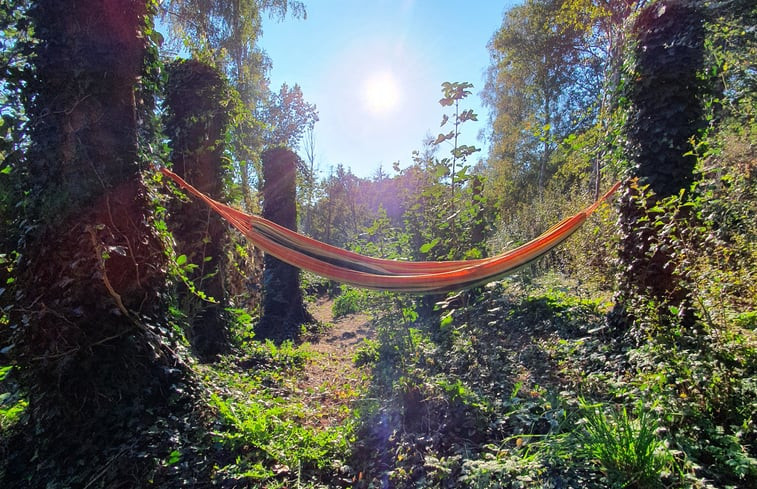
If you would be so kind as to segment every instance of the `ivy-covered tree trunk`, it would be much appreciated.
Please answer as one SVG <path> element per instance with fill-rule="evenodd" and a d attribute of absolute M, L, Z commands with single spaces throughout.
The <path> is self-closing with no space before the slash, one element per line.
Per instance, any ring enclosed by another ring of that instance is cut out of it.
<path fill-rule="evenodd" d="M 623 268 L 618 301 L 620 318 L 638 320 L 650 313 L 657 315 L 659 324 L 669 324 L 675 314 L 685 327 L 694 321 L 687 282 L 676 268 L 674 259 L 676 225 L 669 220 L 683 220 L 686 215 L 664 216 L 657 203 L 688 188 L 694 180 L 695 156 L 688 154 L 692 150 L 691 141 L 704 126 L 701 98 L 703 87 L 699 74 L 703 60 L 704 27 L 702 15 L 692 2 L 662 0 L 641 11 L 633 30 L 636 39 L 635 68 L 627 82 L 626 94 L 632 105 L 626 129 L 630 145 L 630 158 L 635 164 L 633 174 L 639 180 L 627 186 L 621 201 L 622 244 L 619 257 Z M 655 304 L 654 311 L 642 311 L 648 304 Z"/>
<path fill-rule="evenodd" d="M 147 47 L 144 31 L 148 16 L 145 0 L 38 0 L 29 11 L 37 41 L 33 61 L 34 76 L 28 83 L 27 113 L 33 123 L 25 173 L 26 199 L 14 321 L 16 328 L 14 352 L 28 398 L 28 424 L 15 440 L 2 487 L 123 487 L 125 480 L 145 480 L 155 464 L 138 453 L 169 430 L 154 430 L 155 436 L 146 434 L 160 412 L 165 415 L 171 398 L 183 398 L 172 386 L 181 385 L 187 390 L 187 375 L 154 326 L 159 319 L 165 275 L 165 253 L 152 222 L 148 192 L 140 173 L 138 161 L 138 85 L 146 59 Z"/>
<path fill-rule="evenodd" d="M 270 255 L 266 255 L 264 261 L 263 285 L 264 289 L 262 318 L 256 329 L 256 333 L 259 337 L 279 342 L 289 339 L 295 339 L 299 336 L 301 325 L 314 322 L 313 318 L 304 306 L 299 269 L 285 263 Z M 263 189 L 263 217 L 295 231 L 297 227 L 296 196 L 296 181 L 297 155 L 289 150 L 280 147 L 268 150 L 262 154 L 264 184 Z"/>
<path fill-rule="evenodd" d="M 227 112 L 228 92 L 224 81 L 215 69 L 199 61 L 186 60 L 173 63 L 168 70 L 166 132 L 171 141 L 173 170 L 199 190 L 217 200 L 221 200 L 223 189 L 223 168 L 221 160 L 224 148 L 224 137 L 228 119 Z M 225 313 L 227 304 L 225 286 L 224 248 L 228 242 L 225 223 L 201 201 L 191 199 L 174 209 L 170 225 L 177 244 L 177 253 L 187 256 L 187 263 L 195 265 L 186 272 L 197 292 L 184 289 L 182 303 L 186 305 L 191 319 L 190 341 L 196 354 L 203 360 L 210 360 L 229 349 L 228 319 Z"/>

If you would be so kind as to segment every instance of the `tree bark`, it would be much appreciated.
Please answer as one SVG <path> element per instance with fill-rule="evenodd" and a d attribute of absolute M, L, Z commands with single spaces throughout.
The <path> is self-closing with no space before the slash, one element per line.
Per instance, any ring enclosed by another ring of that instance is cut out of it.
<path fill-rule="evenodd" d="M 12 318 L 17 326 L 14 351 L 29 401 L 27 427 L 13 442 L 3 487 L 82 487 L 95 479 L 101 486 L 116 487 L 117 482 L 145 476 L 154 469 L 154 463 L 136 455 L 153 441 L 146 428 L 168 407 L 173 385 L 188 387 L 188 375 L 152 324 L 160 320 L 165 274 L 165 252 L 153 225 L 148 193 L 139 171 L 137 101 L 135 97 L 147 50 L 143 28 L 148 14 L 145 1 L 107 0 L 38 0 L 29 11 L 37 40 L 33 62 L 34 76 L 28 84 L 27 112 L 32 122 L 31 145 L 26 156 L 24 236 L 18 267 L 16 306 Z"/>
<path fill-rule="evenodd" d="M 483 201 L 484 179 L 481 175 L 475 175 L 471 181 L 472 191 L 472 205 L 476 207 L 476 211 L 471 230 L 471 246 L 478 249 L 483 257 L 487 257 L 486 241 L 485 243 L 487 222 L 485 205 Z"/>
<path fill-rule="evenodd" d="M 703 16 L 693 5 L 679 0 L 664 0 L 653 4 L 643 10 L 636 21 L 633 31 L 638 43 L 636 49 L 636 70 L 626 92 L 632 106 L 626 129 L 631 148 L 629 159 L 635 162 L 633 173 L 639 180 L 639 185 L 629 185 L 621 198 L 620 219 L 622 238 L 619 256 L 623 268 L 616 312 L 617 323 L 626 327 L 637 320 L 643 304 L 655 303 L 657 318 L 663 328 L 675 321 L 689 328 L 695 319 L 689 295 L 689 286 L 676 268 L 673 255 L 676 245 L 671 241 L 675 236 L 661 237 L 660 227 L 652 225 L 660 215 L 650 210 L 661 200 L 688 189 L 694 179 L 695 156 L 691 155 L 691 141 L 705 125 L 701 98 L 704 88 L 698 74 L 703 62 L 704 44 Z M 672 317 L 668 310 L 677 310 L 678 320 Z M 643 185 L 648 185 L 651 192 L 645 195 Z M 680 216 L 665 218 L 683 220 L 685 216 Z"/>
<path fill-rule="evenodd" d="M 225 82 L 215 69 L 199 61 L 186 60 L 172 63 L 168 70 L 166 131 L 171 141 L 173 170 L 196 188 L 215 199 L 221 200 L 223 188 L 223 168 L 221 160 L 224 148 L 224 136 L 228 120 L 225 103 L 228 98 Z M 187 271 L 188 278 L 197 290 L 208 296 L 206 301 L 184 287 L 181 293 L 181 301 L 186 307 L 191 322 L 189 338 L 194 351 L 201 360 L 208 361 L 229 350 L 230 343 L 226 313 L 227 301 L 225 285 L 224 249 L 228 241 L 225 225 L 217 215 L 196 199 L 177 205 L 172 213 L 170 225 L 177 244 L 177 253 L 186 255 L 189 263 L 196 265 L 195 269 Z"/>
<path fill-rule="evenodd" d="M 266 255 L 264 261 L 263 287 L 264 291 L 262 318 L 256 329 L 256 333 L 259 337 L 279 342 L 289 339 L 295 340 L 299 337 L 301 325 L 316 322 L 304 306 L 299 272 L 297 268 L 287 264 L 270 255 Z M 263 217 L 295 231 L 297 227 L 296 198 L 296 179 L 297 155 L 284 148 L 272 148 L 262 154 L 264 186 L 263 184 Z"/>

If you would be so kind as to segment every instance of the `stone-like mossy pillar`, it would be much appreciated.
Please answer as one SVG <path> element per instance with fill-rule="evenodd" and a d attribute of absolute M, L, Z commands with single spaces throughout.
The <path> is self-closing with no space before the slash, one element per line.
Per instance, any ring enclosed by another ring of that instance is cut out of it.
<path fill-rule="evenodd" d="M 147 32 L 150 14 L 146 2 L 111 0 L 38 0 L 30 3 L 28 13 L 35 39 L 29 59 L 34 73 L 25 89 L 26 114 L 29 118 L 29 145 L 19 180 L 25 195 L 22 207 L 20 257 L 16 267 L 15 304 L 10 317 L 15 326 L 11 353 L 28 400 L 27 419 L 8 443 L 8 461 L 0 472 L 0 487 L 120 487 L 154 479 L 160 463 L 144 455 L 167 441 L 168 434 L 181 438 L 173 425 L 155 423 L 168 419 L 185 420 L 191 404 L 180 404 L 192 387 L 193 378 L 164 338 L 165 251 L 154 222 L 149 191 L 140 172 L 140 133 L 150 131 L 139 115 L 148 110 L 151 95 L 141 81 L 151 73 L 147 65 L 152 58 Z M 164 431 L 153 435 L 156 426 L 162 426 Z"/>

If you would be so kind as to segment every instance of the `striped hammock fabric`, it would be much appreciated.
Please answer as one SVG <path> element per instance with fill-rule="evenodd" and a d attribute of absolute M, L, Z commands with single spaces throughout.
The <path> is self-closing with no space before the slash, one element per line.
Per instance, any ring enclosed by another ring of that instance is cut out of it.
<path fill-rule="evenodd" d="M 563 220 L 535 239 L 510 251 L 489 258 L 460 261 L 437 261 L 417 262 L 383 259 L 370 257 L 332 246 L 300 234 L 261 217 L 247 214 L 212 199 L 166 168 L 161 168 L 161 172 L 187 191 L 203 201 L 262 250 L 291 265 L 317 274 L 332 280 L 364 288 L 423 294 L 431 294 L 469 288 L 493 281 L 535 260 L 562 242 L 578 229 L 602 202 L 609 198 L 619 187 L 620 181 L 595 203 L 573 216 Z"/>

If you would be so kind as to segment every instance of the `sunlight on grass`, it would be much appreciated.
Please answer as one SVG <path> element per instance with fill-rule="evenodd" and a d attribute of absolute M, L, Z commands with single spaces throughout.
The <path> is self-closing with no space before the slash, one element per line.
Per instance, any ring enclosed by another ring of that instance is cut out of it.
<path fill-rule="evenodd" d="M 579 434 L 583 454 L 599 463 L 614 487 L 636 487 L 643 488 L 662 487 L 661 476 L 673 469 L 674 461 L 673 456 L 657 433 L 659 426 L 657 420 L 640 404 L 634 412 L 635 418 L 630 415 L 625 406 L 612 409 L 608 412 L 601 404 L 590 404 L 580 398 L 580 406 L 584 413 L 583 432 Z"/>
<path fill-rule="evenodd" d="M 276 487 L 279 482 L 289 480 L 306 481 L 321 473 L 330 473 L 344 464 L 355 436 L 350 410 L 337 412 L 338 406 L 318 400 L 342 398 L 346 402 L 360 394 L 351 382 L 336 381 L 324 384 L 316 391 L 301 388 L 303 370 L 309 361 L 319 361 L 320 354 L 312 351 L 309 344 L 297 345 L 287 342 L 277 346 L 270 341 L 263 343 L 249 342 L 247 355 L 243 360 L 228 358 L 216 364 L 198 366 L 213 389 L 208 402 L 217 414 L 216 428 L 212 435 L 218 444 L 234 455 L 233 459 L 216 469 L 218 478 L 244 480 L 248 487 Z M 338 415 L 340 423 L 332 423 L 328 421 Z M 299 487 L 312 487 L 304 483 Z"/>

